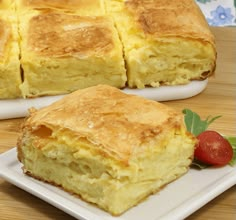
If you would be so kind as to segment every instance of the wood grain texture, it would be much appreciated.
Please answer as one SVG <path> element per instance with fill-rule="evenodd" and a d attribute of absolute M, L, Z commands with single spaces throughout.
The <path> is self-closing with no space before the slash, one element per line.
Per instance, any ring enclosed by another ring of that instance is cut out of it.
<path fill-rule="evenodd" d="M 209 115 L 222 115 L 222 117 L 213 123 L 210 128 L 218 131 L 226 135 L 232 135 L 236 136 L 236 28 L 211 28 L 216 37 L 216 41 L 218 54 L 217 67 L 215 75 L 210 78 L 207 88 L 200 94 L 194 97 L 188 99 L 175 101 L 163 102 L 166 104 L 175 108 L 180 111 L 184 108 L 189 108 L 192 110 L 197 112 L 203 119 Z M 75 219 L 58 209 L 20 189 L 4 180 L 0 177 L 0 220 L 7 220 L 12 219 L 23 220 L 27 219 L 36 220 L 70 220 Z M 223 220 L 236 220 L 236 186 L 233 186 L 187 218 L 187 220 Z M 15 146 L 21 123 L 25 119 L 0 120 L 0 153 L 4 152 Z"/>

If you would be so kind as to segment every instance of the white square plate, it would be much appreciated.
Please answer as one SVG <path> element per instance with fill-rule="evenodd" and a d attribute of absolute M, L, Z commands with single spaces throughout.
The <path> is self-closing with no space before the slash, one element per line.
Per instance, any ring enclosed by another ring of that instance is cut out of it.
<path fill-rule="evenodd" d="M 145 219 L 154 220 L 159 220 L 163 219 L 168 220 L 172 220 L 183 219 L 232 186 L 236 183 L 236 167 L 226 166 L 219 168 L 210 168 L 203 170 L 190 169 L 189 172 L 182 177 L 166 186 L 163 190 L 156 194 L 151 196 L 140 204 L 118 217 L 114 217 L 96 207 L 81 200 L 80 199 L 65 192 L 61 189 L 57 187 L 41 182 L 23 174 L 21 167 L 22 166 L 18 161 L 16 155 L 16 147 L 0 155 L 0 175 L 13 184 L 51 204 L 78 219 L 115 220 L 141 220 Z"/>

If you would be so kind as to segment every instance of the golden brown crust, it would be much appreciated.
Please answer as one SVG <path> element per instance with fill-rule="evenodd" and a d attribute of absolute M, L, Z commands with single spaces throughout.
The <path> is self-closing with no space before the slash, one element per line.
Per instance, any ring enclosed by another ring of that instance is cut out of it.
<path fill-rule="evenodd" d="M 213 45 L 215 44 L 213 36 L 209 29 L 209 27 L 202 13 L 196 3 L 192 0 L 178 0 L 180 1 L 172 0 L 168 1 L 164 0 L 152 0 L 148 1 L 142 0 L 127 0 L 125 4 L 128 11 L 133 14 L 136 20 L 137 24 L 143 31 L 145 33 L 149 35 L 149 37 L 163 37 L 170 36 L 190 38 L 194 38 L 209 42 Z"/>
<path fill-rule="evenodd" d="M 80 8 L 96 8 L 100 6 L 100 0 L 49 0 L 51 1 L 45 0 L 21 0 L 21 2 L 22 6 L 37 9 L 48 8 L 65 9 L 74 10 Z"/>
<path fill-rule="evenodd" d="M 25 126 L 25 127 L 33 132 L 43 126 L 53 129 L 69 129 L 75 135 L 82 138 L 84 137 L 106 153 L 113 155 L 116 159 L 127 162 L 133 152 L 143 144 L 152 140 L 156 135 L 168 132 L 173 129 L 180 129 L 183 125 L 182 115 L 176 112 L 167 106 L 160 103 L 142 98 L 137 96 L 124 94 L 118 89 L 109 86 L 101 85 L 77 91 L 57 102 L 36 112 L 32 112 Z"/>
<path fill-rule="evenodd" d="M 112 23 L 110 19 L 103 17 L 83 17 L 74 15 L 70 15 L 58 13 L 43 13 L 33 17 L 30 21 L 28 33 L 28 47 L 34 52 L 44 56 L 59 56 L 88 55 L 91 53 L 101 56 L 106 53 L 112 50 L 114 46 L 114 42 L 112 40 Z"/>

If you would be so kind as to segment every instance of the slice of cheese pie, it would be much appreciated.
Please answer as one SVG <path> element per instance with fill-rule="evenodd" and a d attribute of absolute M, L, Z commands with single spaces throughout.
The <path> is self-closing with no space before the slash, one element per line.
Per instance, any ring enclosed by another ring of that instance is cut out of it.
<path fill-rule="evenodd" d="M 83 200 L 92 203 L 114 215 L 119 215 L 137 204 L 150 195 L 158 191 L 166 184 L 178 178 L 187 172 L 192 160 L 196 138 L 186 131 L 182 114 L 163 104 L 136 96 L 123 93 L 119 89 L 106 85 L 98 85 L 73 92 L 62 99 L 47 107 L 37 110 L 31 110 L 31 114 L 25 122 L 18 143 L 18 158 L 23 164 L 25 173 L 40 180 L 60 186 L 67 191 L 80 196 Z"/>
<path fill-rule="evenodd" d="M 197 5 L 193 0 L 168 0 L 125 0 L 127 1 L 106 0 L 106 5 L 107 11 L 114 19 L 123 44 L 127 69 L 128 81 L 128 86 L 142 88 L 146 86 L 158 87 L 161 85 L 179 85 L 188 83 L 191 80 L 198 80 L 205 79 L 214 72 L 215 68 L 216 52 L 214 38 L 204 17 Z"/>
<path fill-rule="evenodd" d="M 122 47 L 118 35 L 111 18 L 102 16 L 82 16 L 53 12 L 45 12 L 31 11 L 20 16 L 21 50 L 21 63 L 24 74 L 24 83 L 20 86 L 24 97 L 31 97 L 45 95 L 50 95 L 68 93 L 83 88 L 100 84 L 106 84 L 120 88 L 124 87 L 127 80 L 122 51 Z"/>

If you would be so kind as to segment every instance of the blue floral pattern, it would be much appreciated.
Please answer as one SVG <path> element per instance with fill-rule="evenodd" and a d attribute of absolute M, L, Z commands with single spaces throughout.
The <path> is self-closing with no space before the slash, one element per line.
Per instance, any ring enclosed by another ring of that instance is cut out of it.
<path fill-rule="evenodd" d="M 197 3 L 205 16 L 207 21 L 208 21 L 209 25 L 214 26 L 236 26 L 236 10 L 235 8 L 236 0 L 226 0 L 228 1 L 222 0 L 196 0 Z"/>
<path fill-rule="evenodd" d="M 219 5 L 216 9 L 216 10 L 211 11 L 212 18 L 207 18 L 208 23 L 213 26 L 217 26 L 230 25 L 233 23 L 233 19 L 234 17 L 231 13 L 231 8 L 225 8 Z"/>

